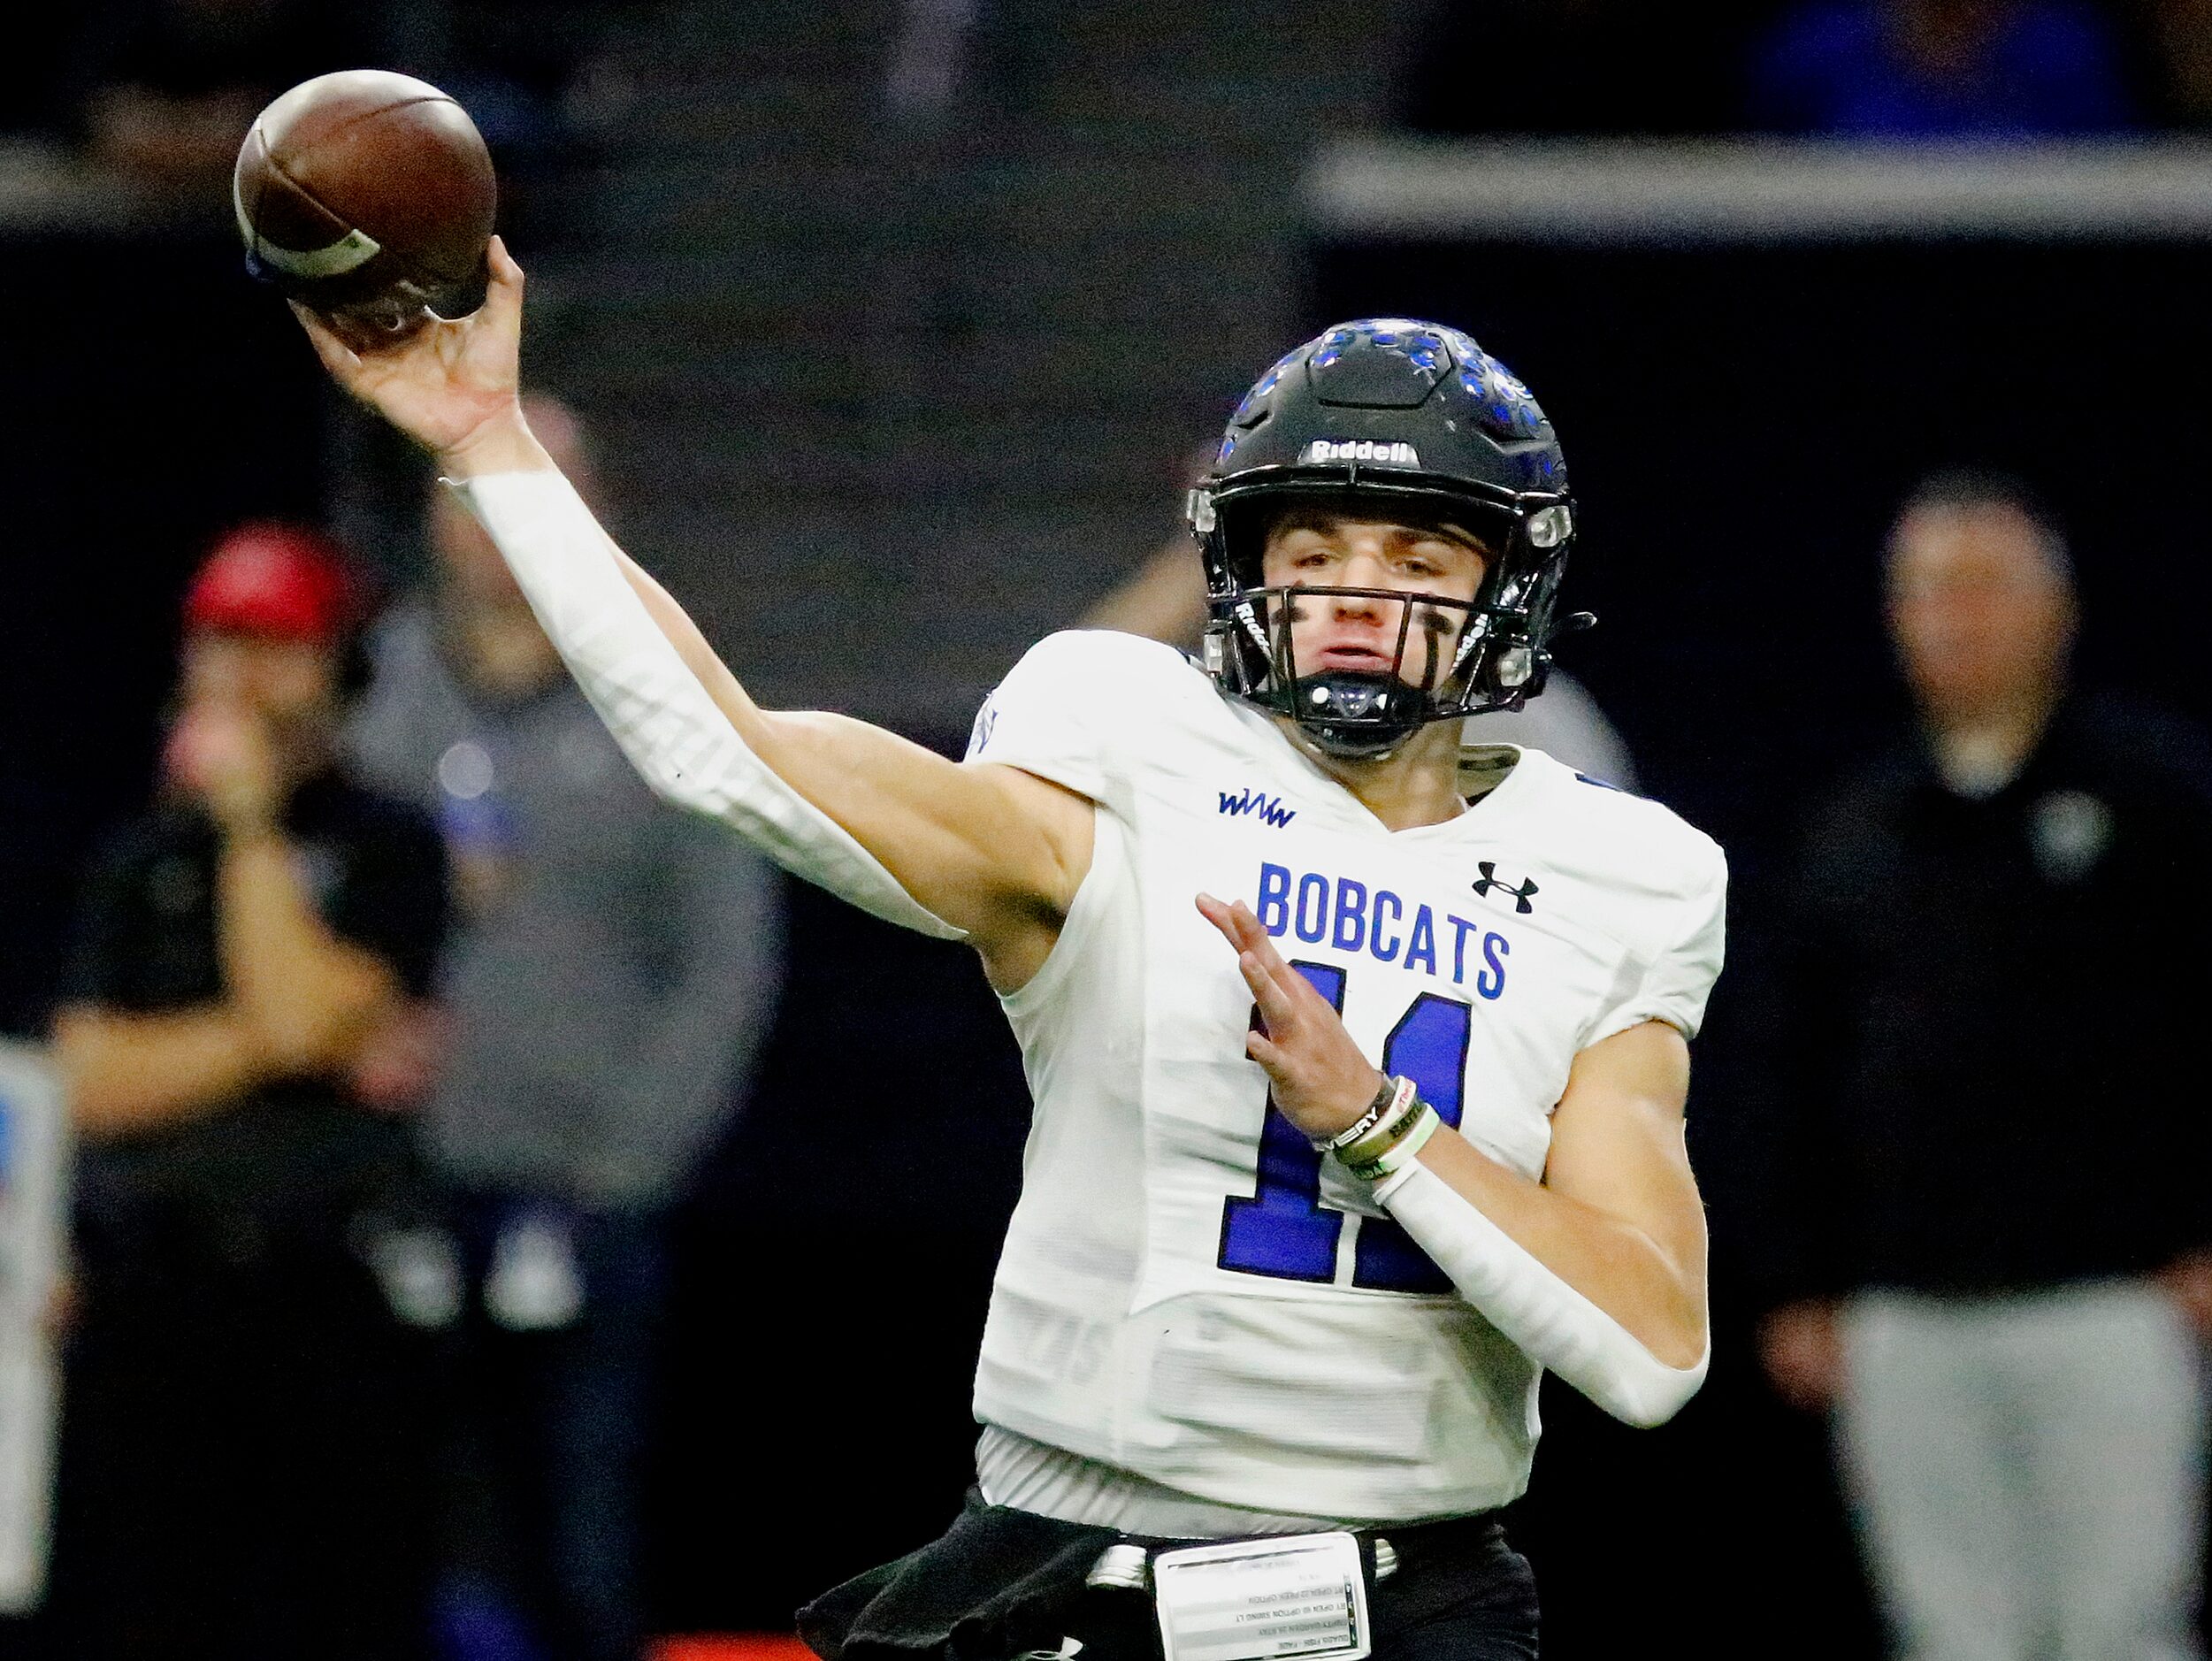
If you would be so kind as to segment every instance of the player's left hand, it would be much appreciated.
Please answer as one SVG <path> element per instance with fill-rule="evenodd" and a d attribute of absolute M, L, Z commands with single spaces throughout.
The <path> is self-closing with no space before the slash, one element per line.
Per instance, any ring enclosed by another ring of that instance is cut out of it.
<path fill-rule="evenodd" d="M 1329 1137 L 1348 1128 L 1366 1112 L 1383 1083 L 1383 1076 L 1360 1051 L 1335 1009 L 1305 978 L 1283 960 L 1253 913 L 1241 901 L 1229 904 L 1201 893 L 1197 907 L 1237 952 L 1239 968 L 1253 996 L 1262 1026 L 1248 1034 L 1247 1053 L 1270 1075 L 1275 1105 L 1303 1132 L 1312 1138 Z"/>
<path fill-rule="evenodd" d="M 201 705 L 187 709 L 172 730 L 164 763 L 174 783 L 198 798 L 219 829 L 228 837 L 243 838 L 265 831 L 276 823 L 283 791 L 272 745 L 264 723 L 249 713 L 214 705 Z"/>

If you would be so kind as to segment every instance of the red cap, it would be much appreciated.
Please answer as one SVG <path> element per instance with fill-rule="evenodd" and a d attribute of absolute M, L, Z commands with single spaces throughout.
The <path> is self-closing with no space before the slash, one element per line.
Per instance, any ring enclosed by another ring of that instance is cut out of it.
<path fill-rule="evenodd" d="M 184 601 L 184 622 L 187 631 L 256 633 L 327 645 L 335 642 L 353 619 L 355 587 L 343 555 L 331 540 L 307 527 L 279 521 L 243 524 L 225 534 L 191 582 Z"/>

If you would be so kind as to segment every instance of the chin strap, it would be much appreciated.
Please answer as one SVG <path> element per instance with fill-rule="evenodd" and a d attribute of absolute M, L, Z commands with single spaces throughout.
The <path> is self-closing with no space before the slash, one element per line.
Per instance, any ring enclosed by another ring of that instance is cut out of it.
<path fill-rule="evenodd" d="M 1703 1384 L 1710 1360 L 1710 1342 L 1695 1365 L 1683 1370 L 1665 1366 L 1612 1318 L 1550 1269 L 1427 1167 L 1414 1160 L 1376 1185 L 1375 1197 L 1450 1277 L 1466 1300 L 1508 1340 L 1618 1420 L 1639 1428 L 1654 1427 L 1674 1416 Z"/>
<path fill-rule="evenodd" d="M 965 932 L 927 910 L 851 835 L 769 769 L 753 754 L 647 611 L 615 559 L 613 545 L 566 479 L 555 471 L 526 471 L 444 481 L 460 496 L 498 547 L 541 624 L 583 692 L 641 777 L 666 801 L 723 820 L 784 868 L 883 919 L 940 938 L 962 939 Z"/>

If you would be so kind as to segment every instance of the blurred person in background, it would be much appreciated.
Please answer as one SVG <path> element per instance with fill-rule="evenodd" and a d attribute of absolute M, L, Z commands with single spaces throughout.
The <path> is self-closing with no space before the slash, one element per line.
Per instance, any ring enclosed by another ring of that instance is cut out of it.
<path fill-rule="evenodd" d="M 2212 125 L 2212 0 L 2146 0 L 2143 32 L 2148 100 L 2165 126 L 2200 130 Z"/>
<path fill-rule="evenodd" d="M 638 1653 L 639 1492 L 662 1310 L 671 1208 L 718 1133 L 769 1024 L 782 977 L 778 877 L 762 858 L 711 823 L 657 803 L 577 688 L 490 540 L 448 491 L 429 505 L 436 570 L 430 592 L 390 611 L 373 636 L 374 677 L 350 731 L 351 751 L 364 775 L 436 814 L 455 871 L 457 922 L 438 976 L 451 1047 L 422 1121 L 428 1152 L 455 1198 L 466 1283 L 463 1434 L 441 1619 L 453 1652 L 613 1659 Z M 587 490 L 589 460 L 576 417 L 550 397 L 527 399 L 530 425 Z"/>
<path fill-rule="evenodd" d="M 1762 1360 L 1780 1395 L 1805 1410 L 1835 1409 L 1841 1465 L 1872 1571 L 1905 1655 L 1931 1657 L 2180 1657 L 2197 1653 L 2190 1625 L 2200 1556 L 2204 1428 L 2197 1338 L 2212 1315 L 2212 1203 L 2205 1186 L 2208 1139 L 2191 1035 L 2202 1018 L 2198 986 L 2174 967 L 2194 961 L 2212 924 L 2212 742 L 2174 717 L 2069 686 L 2076 608 L 2067 550 L 2052 519 L 2006 480 L 1959 474 L 1931 481 L 1904 504 L 1887 550 L 1888 621 L 1919 721 L 1889 753 L 1843 777 L 1812 815 L 1784 915 L 1785 957 L 1765 988 L 1777 1050 L 1763 1106 L 1770 1144 L 1763 1264 L 1777 1303 L 1761 1328 Z"/>
<path fill-rule="evenodd" d="M 387 18 L 393 6 L 369 0 L 333 6 L 312 0 L 96 0 L 83 16 L 65 75 L 78 106 L 73 121 L 91 159 L 149 187 L 185 195 L 195 204 L 226 191 L 241 141 L 261 109 L 292 84 L 324 72 L 392 61 L 399 43 Z"/>
<path fill-rule="evenodd" d="M 334 759 L 356 595 L 336 549 L 300 527 L 256 524 L 227 535 L 193 580 L 185 601 L 180 682 L 158 802 L 106 841 L 84 892 L 52 1037 L 79 1141 L 76 1320 L 70 1340 L 50 1623 L 57 1653 L 73 1657 L 377 1657 L 417 1654 L 424 1612 L 431 1342 L 392 1301 L 392 1261 L 425 1222 L 427 1203 L 404 1114 L 427 1088 L 432 1064 L 416 1002 L 427 992 L 445 920 L 445 863 L 435 830 L 418 811 L 362 789 Z"/>
<path fill-rule="evenodd" d="M 226 196 L 240 143 L 257 113 L 285 89 L 318 74 L 372 65 L 431 77 L 461 100 L 493 150 L 502 179 L 502 224 L 525 207 L 534 223 L 550 209 L 547 169 L 568 154 L 576 138 L 569 107 L 572 90 L 593 65 L 580 59 L 574 31 L 547 25 L 545 9 L 524 0 L 350 0 L 341 6 L 316 0 L 94 0 L 69 34 L 54 32 L 60 72 L 27 108 L 62 105 L 50 116 L 94 164 L 146 189 L 149 201 L 213 222 L 206 210 Z M 619 11 L 618 0 L 608 0 L 601 15 Z"/>
<path fill-rule="evenodd" d="M 2123 48 L 2111 18 L 2085 0 L 1798 0 L 1757 42 L 1750 58 L 1749 111 L 1754 126 L 1782 132 L 1843 138 L 2007 139 L 2090 134 L 2128 130 L 2138 124 L 2122 69 Z"/>

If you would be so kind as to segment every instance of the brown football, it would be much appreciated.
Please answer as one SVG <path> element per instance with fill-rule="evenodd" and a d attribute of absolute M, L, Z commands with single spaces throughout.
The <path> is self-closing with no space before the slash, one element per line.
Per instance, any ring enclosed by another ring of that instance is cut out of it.
<path fill-rule="evenodd" d="M 354 70 L 325 74 L 294 87 L 261 111 L 246 137 L 233 172 L 233 199 L 250 269 L 333 322 L 356 345 L 403 337 L 432 315 L 463 317 L 481 305 L 488 279 L 486 250 L 494 219 L 497 186 L 488 150 L 471 119 L 455 100 L 423 80 L 384 70 Z"/>

